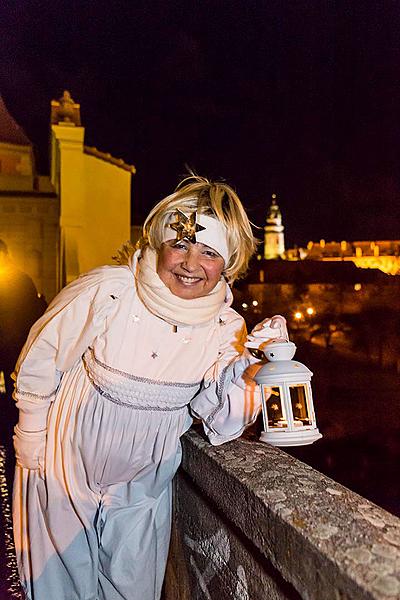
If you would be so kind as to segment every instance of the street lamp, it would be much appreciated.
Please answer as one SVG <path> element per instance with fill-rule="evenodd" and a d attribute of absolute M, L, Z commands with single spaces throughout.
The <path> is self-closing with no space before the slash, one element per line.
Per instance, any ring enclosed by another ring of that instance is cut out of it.
<path fill-rule="evenodd" d="M 261 434 L 260 441 L 267 442 L 275 446 L 294 446 L 310 444 L 322 437 L 316 425 L 315 413 L 313 405 L 311 383 L 312 372 L 300 362 L 292 360 L 296 350 L 295 343 L 288 341 L 269 342 L 263 350 L 268 361 L 259 370 L 255 376 L 255 380 L 261 389 L 264 430 Z"/>

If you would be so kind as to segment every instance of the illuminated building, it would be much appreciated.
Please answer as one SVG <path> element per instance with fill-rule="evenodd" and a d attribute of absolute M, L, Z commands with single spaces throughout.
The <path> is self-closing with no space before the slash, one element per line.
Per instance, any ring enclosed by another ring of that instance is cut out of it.
<path fill-rule="evenodd" d="M 320 240 L 320 242 L 316 243 L 310 241 L 307 246 L 302 252 L 302 257 L 309 260 L 336 261 L 352 261 L 357 267 L 364 268 L 378 269 L 388 274 L 393 275 L 400 274 L 400 240 L 379 241 L 327 242 Z M 290 258 L 290 251 L 288 251 L 288 258 Z"/>
<path fill-rule="evenodd" d="M 15 265 L 32 277 L 39 292 L 45 295 L 47 301 L 51 300 L 60 288 L 74 279 L 81 273 L 103 264 L 110 264 L 112 256 L 121 244 L 130 238 L 131 178 L 136 169 L 122 160 L 84 145 L 85 130 L 80 121 L 80 105 L 75 103 L 68 92 L 64 92 L 62 98 L 51 103 L 51 178 L 36 175 L 32 144 L 7 110 L 4 102 L 0 99 L 0 238 L 7 244 Z"/>
<path fill-rule="evenodd" d="M 284 228 L 282 224 L 282 216 L 276 200 L 276 194 L 272 194 L 272 202 L 267 213 L 266 224 L 264 228 L 264 258 L 268 260 L 280 258 L 284 256 L 285 249 L 284 240 Z"/>
<path fill-rule="evenodd" d="M 276 201 L 276 195 L 272 194 L 272 203 L 267 214 L 264 239 L 264 259 L 271 260 L 280 258 L 291 261 L 305 260 L 339 262 L 353 262 L 357 267 L 362 268 L 378 269 L 387 274 L 394 275 L 400 274 L 400 240 L 362 241 L 356 241 L 326 242 L 323 238 L 318 242 L 309 241 L 306 248 L 295 248 L 285 250 L 284 241 L 284 228 L 281 213 Z"/>
<path fill-rule="evenodd" d="M 57 293 L 56 282 L 57 254 L 58 242 L 59 200 L 48 177 L 37 175 L 32 144 L 24 132 L 9 113 L 0 96 L 0 237 L 8 247 L 13 263 L 32 278 L 38 291 L 50 299 Z"/>

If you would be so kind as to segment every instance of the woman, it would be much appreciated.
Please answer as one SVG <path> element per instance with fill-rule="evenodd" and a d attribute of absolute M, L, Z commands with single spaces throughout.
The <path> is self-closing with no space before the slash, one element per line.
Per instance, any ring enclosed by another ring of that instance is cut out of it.
<path fill-rule="evenodd" d="M 183 181 L 179 187 L 152 210 L 145 223 L 140 249 L 128 258 L 128 265 L 99 267 L 74 281 L 55 298 L 42 318 L 34 325 L 17 364 L 15 397 L 20 415 L 14 438 L 17 462 L 14 496 L 14 530 L 20 575 L 28 600 L 136 600 L 155 600 L 160 596 L 169 543 L 171 510 L 171 481 L 181 460 L 179 438 L 191 425 L 190 413 L 202 419 L 210 442 L 217 445 L 240 436 L 245 426 L 255 420 L 260 406 L 251 381 L 243 372 L 254 360 L 243 346 L 246 336 L 244 320 L 230 307 L 232 299 L 229 283 L 245 271 L 255 246 L 249 222 L 236 193 L 225 183 L 212 183 L 195 175 Z M 261 326 L 251 345 L 260 344 L 267 336 Z"/>

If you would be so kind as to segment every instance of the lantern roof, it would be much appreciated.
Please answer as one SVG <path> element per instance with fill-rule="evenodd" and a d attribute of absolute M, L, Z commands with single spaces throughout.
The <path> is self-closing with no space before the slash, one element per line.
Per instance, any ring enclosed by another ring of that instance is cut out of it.
<path fill-rule="evenodd" d="M 263 365 L 258 371 L 255 377 L 256 382 L 259 384 L 276 384 L 280 382 L 287 381 L 291 383 L 298 383 L 310 381 L 312 373 L 305 365 L 300 362 L 292 360 L 280 360 L 273 362 L 269 362 Z"/>

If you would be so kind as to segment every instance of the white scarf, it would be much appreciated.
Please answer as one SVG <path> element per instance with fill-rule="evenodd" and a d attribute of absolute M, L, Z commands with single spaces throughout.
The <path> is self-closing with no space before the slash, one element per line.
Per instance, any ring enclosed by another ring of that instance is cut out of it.
<path fill-rule="evenodd" d="M 230 300 L 230 290 L 223 277 L 210 293 L 205 296 L 193 299 L 183 299 L 173 294 L 160 278 L 157 273 L 157 253 L 152 249 L 147 247 L 137 262 L 137 266 L 134 271 L 139 297 L 149 311 L 155 315 L 176 326 L 189 325 L 198 325 L 206 323 L 214 319 L 219 313 L 226 299 Z M 139 253 L 134 253 L 136 259 Z"/>

